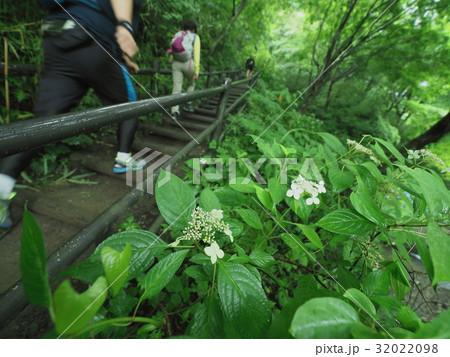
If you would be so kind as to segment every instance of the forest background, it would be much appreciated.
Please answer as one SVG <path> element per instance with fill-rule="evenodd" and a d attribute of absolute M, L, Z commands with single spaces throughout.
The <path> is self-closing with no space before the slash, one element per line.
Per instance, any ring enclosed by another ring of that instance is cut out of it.
<path fill-rule="evenodd" d="M 412 289 L 414 278 L 407 269 L 410 247 L 417 245 L 433 286 L 449 280 L 450 270 L 442 257 L 450 248 L 445 230 L 448 225 L 449 193 L 438 173 L 448 179 L 450 110 L 449 73 L 449 3 L 435 0 L 368 0 L 266 1 L 243 0 L 239 1 L 145 1 L 137 36 L 140 52 L 136 60 L 142 68 L 151 68 L 156 59 L 163 68 L 170 68 L 170 58 L 166 53 L 171 37 L 188 17 L 196 21 L 202 42 L 202 70 L 244 67 L 245 60 L 252 55 L 261 74 L 257 88 L 250 93 L 247 110 L 230 118 L 225 140 L 216 150 L 221 158 L 290 158 L 313 157 L 323 171 L 328 192 L 316 210 L 317 192 L 304 202 L 269 168 L 264 171 L 270 179 L 267 189 L 258 185 L 203 181 L 195 187 L 188 172 L 183 182 L 173 177 L 170 185 L 156 192 L 157 205 L 168 224 L 176 224 L 170 238 L 180 238 L 191 217 L 189 212 L 182 222 L 172 221 L 174 214 L 190 207 L 199 192 L 200 208 L 212 212 L 222 207 L 230 226 L 224 235 L 240 238 L 231 245 L 224 236 L 219 242 L 227 245 L 225 259 L 213 262 L 200 253 L 191 257 L 182 276 L 169 281 L 190 251 L 164 252 L 154 253 L 158 261 L 142 280 L 138 278 L 149 266 L 133 273 L 139 292 L 129 286 L 115 288 L 109 307 L 124 307 L 120 299 L 139 300 L 132 317 L 164 300 L 163 306 L 173 309 L 173 323 L 181 321 L 176 333 L 200 337 L 261 337 L 269 330 L 269 336 L 351 337 L 441 337 L 448 333 L 448 314 L 425 327 L 412 310 L 400 303 Z M 4 58 L 13 63 L 42 65 L 40 25 L 45 14 L 35 1 L 13 2 L 3 1 L 0 10 Z M 3 98 L 10 98 L 10 111 L 2 106 L 1 121 L 5 123 L 30 118 L 39 77 L 12 77 L 8 79 L 10 95 L 2 88 Z M 151 330 L 154 337 L 168 337 L 167 319 L 148 321 L 148 330 L 137 330 L 145 336 Z M 151 287 L 153 277 L 165 263 L 173 266 L 173 274 L 154 291 Z M 345 328 L 338 324 L 332 330 L 327 323 L 329 307 L 348 314 Z M 102 243 L 123 251 L 124 266 L 128 266 L 131 248 L 115 235 Z M 52 299 L 45 290 L 45 302 L 51 309 L 72 293 L 65 283 Z M 323 320 L 314 320 L 317 330 L 309 330 L 305 317 L 310 307 L 323 309 Z M 171 92 L 170 78 L 158 76 L 160 96 Z M 405 152 L 404 145 L 409 149 L 427 148 L 443 160 L 425 161 L 428 152 Z M 317 260 L 338 275 L 339 283 L 315 268 Z M 225 293 L 242 283 L 241 289 L 252 298 L 230 297 Z M 84 272 L 82 263 L 80 271 L 70 273 L 87 282 L 94 283 L 93 276 Z M 65 332 L 68 320 L 55 316 L 56 332 Z M 128 333 L 112 329 L 100 332 L 106 337 L 120 337 Z M 82 107 L 98 106 L 95 96 L 88 96 L 81 102 Z M 372 150 L 366 151 L 351 141 L 349 150 L 341 143 L 349 140 L 361 141 Z M 392 257 L 386 259 L 379 254 L 385 245 L 392 247 Z M 92 259 L 100 268 L 99 255 L 120 253 L 97 250 Z M 174 189 L 183 192 L 183 201 L 169 200 Z M 103 316 L 124 316 L 115 308 L 110 308 Z M 427 226 L 427 244 L 421 239 L 426 235 L 413 229 Z M 87 327 L 81 325 L 69 332 L 82 335 Z M 213 318 L 206 320 L 205 311 L 213 311 Z M 274 222 L 267 220 L 267 210 L 275 217 Z M 246 167 L 238 167 L 239 174 L 245 172 Z M 323 182 L 316 187 L 323 194 Z M 341 300 L 346 298 L 356 310 Z"/>

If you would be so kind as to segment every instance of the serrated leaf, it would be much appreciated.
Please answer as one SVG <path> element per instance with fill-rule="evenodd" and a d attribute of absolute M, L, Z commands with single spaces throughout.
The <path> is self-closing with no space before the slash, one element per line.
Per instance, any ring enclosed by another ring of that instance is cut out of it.
<path fill-rule="evenodd" d="M 385 221 L 383 216 L 380 210 L 372 199 L 368 194 L 361 192 L 351 192 L 350 199 L 352 204 L 356 211 L 366 218 L 370 221 L 376 224 L 381 226 L 385 226 Z"/>
<path fill-rule="evenodd" d="M 188 250 L 184 250 L 172 253 L 164 258 L 152 267 L 143 280 L 142 285 L 144 292 L 140 299 L 141 301 L 145 299 L 149 298 L 160 292 L 170 281 L 173 277 L 181 265 L 184 259 L 188 252 Z"/>
<path fill-rule="evenodd" d="M 210 294 L 196 311 L 186 331 L 187 335 L 205 339 L 208 338 L 224 338 L 224 318 L 220 306 L 218 298 L 214 294 Z"/>
<path fill-rule="evenodd" d="M 389 273 L 384 270 L 375 270 L 367 275 L 362 283 L 362 289 L 366 295 L 370 296 L 373 295 L 388 295 L 389 291 Z"/>
<path fill-rule="evenodd" d="M 281 239 L 292 249 L 296 251 L 305 252 L 307 252 L 307 250 L 300 238 L 295 235 L 288 233 L 283 233 L 281 234 L 280 235 Z"/>
<path fill-rule="evenodd" d="M 341 192 L 352 186 L 355 180 L 354 175 L 350 172 L 346 170 L 341 171 L 337 165 L 334 165 L 329 168 L 328 175 L 330 181 L 332 185 L 335 192 Z"/>
<path fill-rule="evenodd" d="M 319 236 L 312 227 L 304 225 L 298 224 L 296 225 L 301 229 L 303 233 L 308 239 L 308 240 L 318 248 L 321 249 L 323 249 L 323 245 Z"/>
<path fill-rule="evenodd" d="M 249 255 L 251 262 L 257 266 L 265 268 L 270 266 L 276 263 L 275 260 L 272 255 L 262 251 L 254 251 Z"/>
<path fill-rule="evenodd" d="M 127 244 L 125 248 L 121 253 L 108 246 L 103 247 L 101 250 L 101 259 L 104 271 L 110 288 L 112 292 L 112 296 L 116 296 L 120 289 L 127 279 L 129 269 L 132 250 L 131 249 L 131 245 Z"/>
<path fill-rule="evenodd" d="M 262 188 L 257 186 L 255 186 L 255 188 L 256 194 L 259 200 L 266 209 L 270 211 L 271 210 L 272 210 L 273 203 L 269 192 Z"/>
<path fill-rule="evenodd" d="M 437 215 L 443 213 L 448 213 L 450 205 L 450 192 L 445 186 L 442 181 L 436 178 L 435 176 L 424 170 L 419 168 L 412 169 L 406 168 L 406 171 L 416 180 L 420 187 L 423 195 L 427 203 L 428 207 L 433 215 Z"/>
<path fill-rule="evenodd" d="M 219 200 L 215 194 L 208 188 L 204 188 L 200 194 L 199 200 L 199 204 L 205 211 L 210 212 L 214 209 L 221 209 L 221 205 Z"/>
<path fill-rule="evenodd" d="M 158 208 L 161 214 L 172 229 L 182 229 L 187 226 L 192 210 L 195 209 L 195 198 L 193 189 L 176 176 L 168 172 L 162 170 L 158 178 L 155 189 L 155 196 Z"/>
<path fill-rule="evenodd" d="M 290 333 L 296 338 L 306 339 L 317 338 L 323 339 L 336 338 L 349 338 L 351 334 L 350 330 L 355 324 L 359 322 L 358 314 L 351 305 L 339 299 L 331 297 L 320 297 L 311 299 L 298 308 L 295 314 L 290 327 Z"/>
<path fill-rule="evenodd" d="M 41 230 L 32 214 L 26 208 L 23 217 L 23 230 L 21 239 L 20 258 L 20 267 L 23 285 L 26 297 L 31 303 L 43 306 L 51 309 L 52 303 L 51 292 L 48 279 L 48 274 L 46 264 L 46 254 L 43 235 Z"/>
<path fill-rule="evenodd" d="M 101 276 L 96 281 L 90 288 L 81 294 L 78 294 L 72 287 L 69 280 L 64 280 L 56 290 L 53 297 L 54 305 L 54 317 L 55 329 L 58 334 L 72 334 L 81 331 L 90 322 L 102 305 L 106 298 L 106 294 L 108 285 L 105 277 Z"/>
<path fill-rule="evenodd" d="M 237 177 L 236 179 L 236 183 L 231 183 L 230 182 L 229 187 L 238 192 L 245 193 L 254 193 L 255 191 L 255 186 L 254 182 L 250 181 L 251 182 L 247 182 L 246 178 L 242 177 Z M 245 181 L 244 182 L 244 183 L 241 182 Z"/>
<path fill-rule="evenodd" d="M 277 178 L 271 177 L 268 182 L 268 186 L 270 194 L 270 195 L 275 206 L 283 200 L 286 195 L 287 190 L 286 186 L 281 184 Z"/>
<path fill-rule="evenodd" d="M 235 210 L 244 221 L 247 224 L 251 227 L 257 229 L 262 229 L 262 223 L 259 217 L 256 212 L 250 209 L 237 209 Z"/>
<path fill-rule="evenodd" d="M 204 281 L 208 281 L 209 280 L 203 268 L 203 267 L 196 265 L 192 266 L 191 266 L 185 269 L 184 273 L 188 276 L 192 278 L 198 282 Z"/>
<path fill-rule="evenodd" d="M 259 281 L 250 271 L 240 264 L 234 263 L 225 263 L 219 260 L 219 266 L 217 282 L 222 311 L 235 330 L 239 332 L 242 338 L 259 338 L 263 337 L 271 321 L 271 310 L 270 306 Z"/>
<path fill-rule="evenodd" d="M 448 261 L 450 254 L 450 236 L 440 229 L 437 223 L 432 221 L 428 224 L 427 231 L 427 237 L 431 258 L 433 265 L 434 275 L 432 283 L 433 286 L 440 282 L 450 282 L 450 265 Z"/>
<path fill-rule="evenodd" d="M 403 166 L 404 162 L 405 164 L 405 159 L 401 153 L 395 148 L 393 144 L 387 141 L 380 138 L 375 138 L 375 140 L 379 142 L 389 150 Z"/>
<path fill-rule="evenodd" d="M 318 221 L 316 225 L 324 229 L 335 233 L 342 234 L 368 234 L 376 225 L 365 218 L 347 209 L 341 209 L 330 213 Z"/>
<path fill-rule="evenodd" d="M 318 132 L 317 134 L 322 137 L 326 145 L 327 145 L 331 148 L 337 153 L 341 155 L 345 154 L 347 150 L 346 149 L 344 145 L 342 144 L 338 138 L 331 134 L 326 132 Z"/>
<path fill-rule="evenodd" d="M 129 278 L 132 279 L 144 271 L 153 263 L 154 257 L 164 250 L 167 245 L 168 244 L 153 233 L 148 231 L 138 230 L 133 231 L 129 231 L 117 233 L 108 238 L 99 245 L 94 252 L 93 256 L 97 254 L 100 255 L 101 249 L 106 246 L 108 246 L 118 251 L 123 251 L 128 243 L 132 249 L 132 255 L 130 259 L 131 263 L 129 273 Z"/>

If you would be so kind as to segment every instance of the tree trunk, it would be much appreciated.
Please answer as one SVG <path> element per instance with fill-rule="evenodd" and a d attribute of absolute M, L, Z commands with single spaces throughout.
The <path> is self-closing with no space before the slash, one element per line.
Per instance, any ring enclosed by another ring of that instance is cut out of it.
<path fill-rule="evenodd" d="M 450 132 L 450 111 L 443 118 L 424 133 L 415 138 L 405 145 L 409 149 L 417 149 L 422 148 L 427 145 L 431 143 L 436 142 L 448 133 Z"/>
<path fill-rule="evenodd" d="M 216 42 L 211 45 L 210 54 L 211 58 L 213 56 L 218 46 L 228 33 L 232 25 L 236 20 L 244 8 L 247 2 L 247 0 L 242 0 L 236 10 L 233 5 L 233 13 L 227 24 L 226 28 L 225 29 L 221 34 L 216 41 Z"/>

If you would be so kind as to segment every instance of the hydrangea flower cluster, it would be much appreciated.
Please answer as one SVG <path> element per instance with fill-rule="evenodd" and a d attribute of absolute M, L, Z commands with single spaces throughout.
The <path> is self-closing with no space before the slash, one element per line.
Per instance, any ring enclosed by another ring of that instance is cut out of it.
<path fill-rule="evenodd" d="M 450 169 L 443 160 L 428 150 L 424 149 L 420 150 L 407 150 L 408 154 L 408 159 L 419 159 L 423 157 L 428 157 L 430 158 L 438 164 L 445 168 L 442 172 L 448 172 Z"/>
<path fill-rule="evenodd" d="M 188 227 L 183 230 L 183 236 L 179 237 L 175 242 L 170 245 L 175 246 L 182 240 L 191 240 L 199 242 L 201 241 L 211 246 L 205 248 L 205 253 L 210 257 L 213 264 L 217 261 L 217 258 L 223 258 L 224 254 L 215 240 L 216 233 L 221 232 L 228 236 L 231 242 L 233 242 L 233 236 L 228 223 L 223 222 L 223 211 L 221 210 L 214 209 L 210 212 L 205 211 L 200 207 L 196 207 L 191 214 L 192 219 L 188 223 Z"/>
<path fill-rule="evenodd" d="M 378 164 L 379 162 L 374 153 L 372 150 L 365 147 L 359 143 L 353 140 L 347 139 L 347 145 L 352 147 L 356 150 L 354 151 L 360 152 L 368 156 L 373 161 Z"/>
<path fill-rule="evenodd" d="M 320 193 L 325 193 L 326 191 L 323 180 L 318 183 L 312 181 L 306 180 L 300 173 L 299 176 L 291 182 L 291 189 L 287 191 L 286 195 L 289 197 L 294 197 L 294 199 L 299 200 L 301 196 L 305 193 L 312 196 L 306 199 L 306 205 L 319 204 L 320 202 L 318 195 Z"/>

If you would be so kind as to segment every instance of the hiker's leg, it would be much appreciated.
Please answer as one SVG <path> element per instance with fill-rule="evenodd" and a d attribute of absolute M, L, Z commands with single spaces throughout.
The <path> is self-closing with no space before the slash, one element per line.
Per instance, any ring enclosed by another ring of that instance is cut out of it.
<path fill-rule="evenodd" d="M 173 94 L 178 94 L 182 92 L 183 76 L 182 67 L 183 63 L 174 60 L 172 64 L 173 87 L 172 95 Z M 172 114 L 180 112 L 179 105 L 174 105 L 171 109 Z"/>

